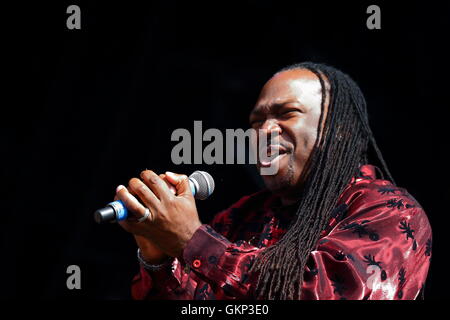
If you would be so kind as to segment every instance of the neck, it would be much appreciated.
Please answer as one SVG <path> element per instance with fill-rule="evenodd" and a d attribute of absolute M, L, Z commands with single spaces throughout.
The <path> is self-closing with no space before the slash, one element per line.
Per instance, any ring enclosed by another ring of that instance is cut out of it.
<path fill-rule="evenodd" d="M 299 201 L 298 196 L 297 198 L 286 196 L 281 196 L 280 199 L 283 206 L 287 206 L 291 205 Z"/>
<path fill-rule="evenodd" d="M 286 190 L 276 192 L 280 199 L 283 206 L 288 206 L 299 202 L 300 199 L 303 192 L 303 185 L 301 185 L 295 188 L 285 189 Z"/>

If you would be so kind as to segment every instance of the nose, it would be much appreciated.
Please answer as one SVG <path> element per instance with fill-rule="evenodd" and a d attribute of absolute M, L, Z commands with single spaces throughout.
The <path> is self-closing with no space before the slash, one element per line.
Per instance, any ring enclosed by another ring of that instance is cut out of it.
<path fill-rule="evenodd" d="M 276 132 L 276 133 L 281 134 L 282 130 L 278 123 L 275 119 L 267 119 L 263 124 L 260 129 L 266 131 L 267 134 L 269 135 Z"/>
<path fill-rule="evenodd" d="M 269 144 L 271 140 L 271 139 L 281 135 L 282 131 L 282 130 L 278 123 L 275 119 L 267 119 L 263 124 L 260 129 L 261 131 L 262 129 L 263 133 L 267 135 L 267 138 Z"/>

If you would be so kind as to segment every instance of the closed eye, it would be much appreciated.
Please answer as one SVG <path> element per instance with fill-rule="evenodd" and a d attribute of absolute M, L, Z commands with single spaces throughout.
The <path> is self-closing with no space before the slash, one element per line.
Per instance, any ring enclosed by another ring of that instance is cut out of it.
<path fill-rule="evenodd" d="M 252 127 L 256 125 L 260 124 L 265 120 L 259 119 L 254 119 L 250 121 L 250 126 Z"/>
<path fill-rule="evenodd" d="M 284 110 L 280 112 L 280 116 L 284 117 L 288 117 L 296 115 L 302 113 L 300 110 L 296 109 L 286 109 L 288 110 Z"/>

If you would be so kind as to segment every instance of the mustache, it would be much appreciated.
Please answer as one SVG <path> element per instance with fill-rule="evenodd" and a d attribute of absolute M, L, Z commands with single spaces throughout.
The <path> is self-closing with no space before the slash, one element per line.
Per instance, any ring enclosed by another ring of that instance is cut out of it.
<path fill-rule="evenodd" d="M 282 142 L 283 143 L 277 142 L 279 143 L 273 143 L 266 146 L 262 145 L 258 146 L 258 158 L 260 158 L 264 160 L 268 160 L 278 155 L 286 154 L 288 153 L 292 153 L 292 147 L 288 143 Z"/>
<path fill-rule="evenodd" d="M 282 148 L 287 150 L 291 150 L 293 146 L 289 143 L 284 140 L 281 135 L 277 134 L 278 135 L 268 134 L 267 134 L 266 138 L 266 142 L 267 146 L 277 146 L 282 147 Z"/>

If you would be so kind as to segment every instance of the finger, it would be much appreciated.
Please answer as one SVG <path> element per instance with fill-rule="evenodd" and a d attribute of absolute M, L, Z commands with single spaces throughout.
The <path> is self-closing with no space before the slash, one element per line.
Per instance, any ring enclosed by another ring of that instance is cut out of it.
<path fill-rule="evenodd" d="M 168 180 L 165 174 L 160 174 L 159 176 L 165 183 L 166 181 L 167 187 L 168 185 L 170 192 L 171 190 L 173 194 L 176 195 L 176 189 Z"/>
<path fill-rule="evenodd" d="M 176 186 L 179 182 L 182 175 L 167 171 L 165 175 L 167 181 L 169 181 L 172 185 Z"/>
<path fill-rule="evenodd" d="M 136 178 L 132 178 L 129 182 L 129 187 L 140 200 L 144 205 L 146 207 L 155 212 L 157 212 L 160 204 L 160 201 L 156 196 L 141 180 Z"/>
<path fill-rule="evenodd" d="M 117 187 L 116 192 L 115 200 L 121 200 L 124 204 L 125 206 L 135 217 L 140 218 L 145 215 L 146 208 L 123 186 L 121 185 Z M 153 220 L 152 212 L 150 212 L 150 219 Z"/>
<path fill-rule="evenodd" d="M 177 195 L 182 196 L 188 196 L 192 197 L 192 192 L 189 184 L 189 180 L 187 176 L 185 175 L 176 174 L 171 172 L 166 172 L 166 176 L 169 181 L 173 184 L 174 184 L 177 191 Z"/>
<path fill-rule="evenodd" d="M 153 192 L 161 201 L 166 201 L 170 199 L 173 195 L 166 183 L 157 175 L 152 171 L 150 170 L 146 170 L 142 172 L 141 173 L 141 177 L 143 181 Z"/>
<path fill-rule="evenodd" d="M 139 202 L 139 200 L 138 196 L 136 192 L 130 188 L 127 189 L 130 194 L 132 194 Z"/>
<path fill-rule="evenodd" d="M 139 196 L 138 195 L 135 191 L 130 188 L 129 187 L 128 192 L 131 194 L 136 198 L 138 202 L 142 204 L 143 202 L 139 200 Z M 174 188 L 174 193 L 176 193 L 176 189 L 172 186 L 173 190 Z"/>

